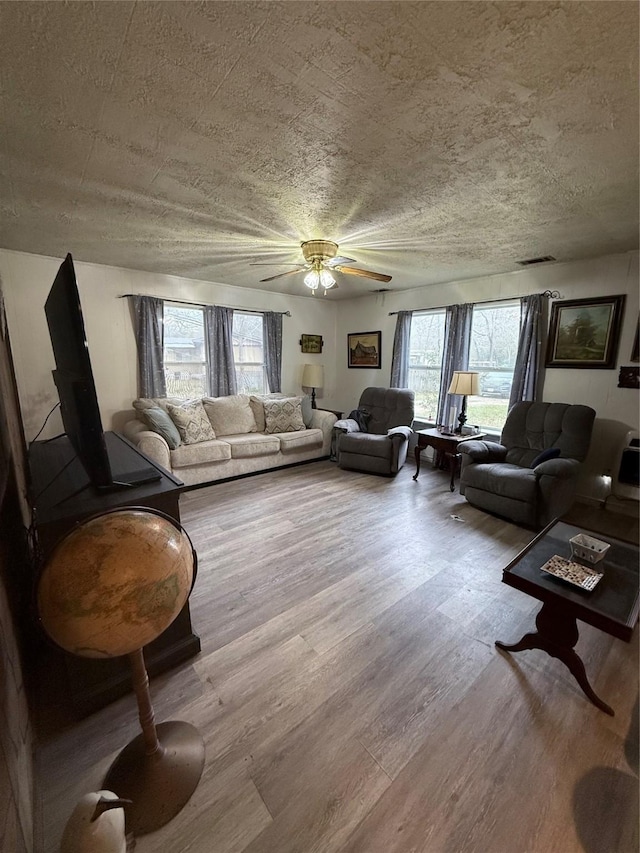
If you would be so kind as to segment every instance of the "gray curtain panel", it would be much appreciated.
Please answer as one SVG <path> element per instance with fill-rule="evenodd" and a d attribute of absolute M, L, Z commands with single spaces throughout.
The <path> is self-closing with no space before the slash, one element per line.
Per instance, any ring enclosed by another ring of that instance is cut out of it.
<path fill-rule="evenodd" d="M 410 339 L 412 311 L 398 311 L 393 346 L 390 382 L 390 387 L 401 388 L 407 388 L 409 377 Z"/>
<path fill-rule="evenodd" d="M 138 397 L 166 397 L 166 386 L 164 370 L 163 341 L 163 300 L 155 297 L 131 295 L 129 300 L 133 310 L 135 334 L 138 354 Z"/>
<path fill-rule="evenodd" d="M 468 304 L 451 305 L 446 308 L 444 343 L 440 389 L 437 416 L 437 424 L 448 425 L 453 422 L 455 411 L 461 408 L 462 400 L 457 396 L 447 394 L 455 370 L 468 370 L 473 304 Z"/>
<path fill-rule="evenodd" d="M 281 391 L 282 338 L 282 325 L 283 321 L 281 313 L 266 311 L 263 315 L 263 338 L 265 365 L 269 391 L 273 393 Z"/>
<path fill-rule="evenodd" d="M 546 298 L 541 294 L 535 294 L 521 298 L 521 316 L 519 342 L 509 403 L 509 409 L 518 401 L 536 401 L 542 342 L 542 337 L 545 326 Z"/>
<path fill-rule="evenodd" d="M 205 345 L 207 360 L 209 393 L 213 396 L 225 396 L 237 394 L 237 385 L 233 352 L 233 309 L 219 306 L 204 306 Z"/>

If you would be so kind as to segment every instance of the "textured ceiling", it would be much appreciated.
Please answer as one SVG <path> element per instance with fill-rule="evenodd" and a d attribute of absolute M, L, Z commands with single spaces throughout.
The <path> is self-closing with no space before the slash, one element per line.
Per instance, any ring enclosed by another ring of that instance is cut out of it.
<path fill-rule="evenodd" d="M 334 240 L 363 267 L 391 274 L 393 290 L 518 269 L 516 260 L 543 255 L 569 260 L 634 249 L 638 244 L 638 3 L 625 2 L 100 2 L 0 2 L 0 105 L 0 247 L 55 256 L 71 251 L 75 259 L 290 293 L 309 294 L 298 274 L 259 286 L 258 280 L 288 267 L 251 267 L 250 261 L 299 261 L 299 242 L 314 237 Z M 361 277 L 337 275 L 340 290 L 329 298 L 356 296 L 384 286 Z"/>

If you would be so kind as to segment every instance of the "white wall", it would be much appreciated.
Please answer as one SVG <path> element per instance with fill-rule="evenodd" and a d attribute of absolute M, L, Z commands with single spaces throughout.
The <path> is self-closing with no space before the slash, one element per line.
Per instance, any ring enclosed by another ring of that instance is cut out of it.
<path fill-rule="evenodd" d="M 545 371 L 542 400 L 586 404 L 596 409 L 597 417 L 591 449 L 580 488 L 584 495 L 597 499 L 605 498 L 607 491 L 600 475 L 613 473 L 616 452 L 628 428 L 638 429 L 639 411 L 637 390 L 617 388 L 619 366 L 631 364 L 630 358 L 639 313 L 638 252 L 633 252 L 577 262 L 544 265 L 506 274 L 421 288 L 395 293 L 379 294 L 341 302 L 337 320 L 337 350 L 344 350 L 337 363 L 337 407 L 348 411 L 355 407 L 362 389 L 370 385 L 388 386 L 396 318 L 388 313 L 393 311 L 427 309 L 457 303 L 513 298 L 535 292 L 557 290 L 565 300 L 619 294 L 625 294 L 626 300 L 616 370 L 551 368 Z M 346 365 L 347 333 L 382 330 L 382 366 L 380 370 L 349 369 Z"/>
<path fill-rule="evenodd" d="M 335 394 L 335 305 L 327 299 L 290 296 L 143 272 L 76 262 L 75 266 L 91 359 L 104 428 L 121 427 L 124 417 L 137 393 L 136 349 L 128 300 L 117 298 L 129 292 L 258 310 L 290 311 L 292 316 L 283 318 L 283 346 L 282 389 L 289 393 L 301 393 L 302 366 L 308 362 L 322 363 L 325 368 L 325 387 L 318 395 L 318 403 L 331 407 Z M 17 382 L 27 441 L 32 440 L 58 398 L 51 374 L 54 362 L 44 311 L 44 304 L 61 260 L 0 249 L 0 275 L 2 279 Z M 325 341 L 322 355 L 301 354 L 299 342 L 301 333 L 322 335 Z M 57 411 L 40 437 L 45 438 L 64 430 Z"/>
<path fill-rule="evenodd" d="M 303 363 L 314 360 L 325 365 L 325 385 L 318 404 L 348 412 L 356 406 L 363 387 L 389 384 L 392 348 L 396 319 L 388 313 L 402 309 L 423 309 L 457 303 L 512 298 L 549 289 L 559 291 L 565 300 L 625 293 L 626 302 L 616 370 L 548 369 L 544 381 L 542 399 L 589 404 L 597 411 L 596 427 L 581 492 L 598 499 L 607 495 L 600 475 L 612 473 L 619 442 L 628 428 L 639 429 L 638 391 L 617 388 L 618 367 L 629 363 L 639 310 L 638 275 L 638 252 L 577 262 L 545 265 L 508 274 L 334 302 L 328 299 L 292 296 L 77 262 L 77 275 L 93 367 L 105 428 L 121 426 L 122 416 L 137 395 L 135 345 L 127 300 L 117 298 L 131 292 L 260 310 L 291 311 L 292 317 L 283 318 L 283 390 L 298 394 Z M 53 360 L 43 306 L 61 259 L 0 250 L 0 267 L 26 437 L 32 439 L 58 398 L 51 376 Z M 378 370 L 347 368 L 347 332 L 382 331 L 382 368 Z M 301 333 L 321 334 L 325 342 L 322 356 L 302 355 L 299 344 Z M 57 412 L 42 437 L 63 431 Z"/>

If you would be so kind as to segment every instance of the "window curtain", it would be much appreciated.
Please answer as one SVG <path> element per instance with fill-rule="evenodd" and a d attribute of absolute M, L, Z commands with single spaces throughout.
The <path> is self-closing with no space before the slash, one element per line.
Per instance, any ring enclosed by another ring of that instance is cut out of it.
<path fill-rule="evenodd" d="M 153 398 L 166 396 L 166 384 L 164 370 L 163 335 L 163 300 L 155 297 L 131 295 L 129 300 L 133 310 L 135 335 L 138 355 L 138 393 L 140 397 L 149 397 Z"/>
<path fill-rule="evenodd" d="M 263 339 L 265 367 L 269 391 L 273 393 L 281 391 L 282 338 L 282 313 L 266 311 L 263 315 Z"/>
<path fill-rule="evenodd" d="M 538 378 L 542 345 L 542 336 L 545 326 L 546 298 L 541 294 L 534 294 L 521 298 L 521 318 L 518 348 L 509 402 L 509 409 L 517 402 L 524 401 L 532 401 L 536 399 L 538 388 Z"/>
<path fill-rule="evenodd" d="M 409 377 L 410 343 L 411 322 L 413 311 L 398 311 L 393 346 L 390 382 L 390 387 L 401 388 L 407 388 Z"/>
<path fill-rule="evenodd" d="M 219 306 L 204 306 L 205 345 L 207 365 L 209 393 L 213 396 L 226 396 L 238 393 L 233 350 L 233 309 Z"/>
<path fill-rule="evenodd" d="M 456 408 L 461 402 L 447 393 L 455 370 L 468 370 L 473 304 L 448 305 L 446 311 L 441 379 L 437 415 L 437 424 L 448 425 L 453 422 Z"/>

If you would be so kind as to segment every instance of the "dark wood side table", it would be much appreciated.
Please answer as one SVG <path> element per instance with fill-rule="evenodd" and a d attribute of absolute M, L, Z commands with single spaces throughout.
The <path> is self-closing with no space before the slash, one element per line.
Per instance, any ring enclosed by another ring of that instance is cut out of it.
<path fill-rule="evenodd" d="M 455 491 L 455 476 L 458 462 L 460 458 L 459 445 L 466 441 L 484 438 L 485 433 L 477 433 L 473 435 L 450 435 L 442 433 L 436 428 L 415 431 L 418 439 L 415 449 L 416 472 L 412 479 L 417 481 L 420 471 L 420 455 L 422 450 L 431 446 L 437 453 L 441 453 L 448 457 L 451 472 L 450 491 Z"/>
<path fill-rule="evenodd" d="M 496 647 L 508 652 L 538 649 L 559 660 L 566 665 L 589 700 L 599 709 L 612 716 L 615 711 L 595 693 L 589 682 L 583 661 L 574 650 L 579 636 L 576 620 L 582 621 L 626 642 L 630 641 L 638 620 L 639 598 L 638 546 L 563 522 L 555 520 L 533 539 L 509 564 L 503 571 L 503 582 L 541 601 L 542 607 L 536 617 L 536 630 L 528 633 L 515 643 L 495 642 Z M 604 575 L 592 592 L 588 592 L 542 571 L 541 567 L 554 555 L 571 559 L 570 538 L 580 533 L 602 538 L 611 545 L 604 560 L 594 567 Z"/>

